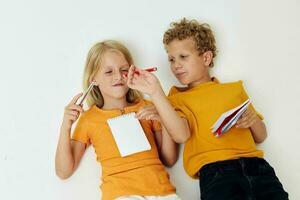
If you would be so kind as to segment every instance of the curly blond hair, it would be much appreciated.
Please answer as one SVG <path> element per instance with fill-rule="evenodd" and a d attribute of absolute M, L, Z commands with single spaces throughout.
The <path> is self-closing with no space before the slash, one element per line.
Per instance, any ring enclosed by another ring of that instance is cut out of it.
<path fill-rule="evenodd" d="M 165 47 L 175 39 L 182 40 L 189 38 L 193 38 L 195 42 L 197 51 L 199 52 L 199 55 L 201 55 L 207 51 L 211 51 L 213 55 L 213 58 L 209 66 L 212 67 L 214 66 L 214 59 L 217 53 L 216 43 L 215 38 L 213 32 L 208 24 L 204 23 L 201 24 L 197 21 L 193 19 L 194 20 L 189 20 L 185 18 L 184 18 L 177 22 L 172 22 L 169 29 L 164 33 L 163 40 Z"/>

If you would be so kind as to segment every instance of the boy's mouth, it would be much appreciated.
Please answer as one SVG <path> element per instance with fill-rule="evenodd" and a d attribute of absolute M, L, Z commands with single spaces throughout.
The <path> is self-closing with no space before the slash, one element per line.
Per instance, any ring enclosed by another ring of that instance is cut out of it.
<path fill-rule="evenodd" d="M 185 75 L 187 73 L 185 72 L 178 72 L 180 73 L 176 73 L 175 76 L 179 78 Z"/>

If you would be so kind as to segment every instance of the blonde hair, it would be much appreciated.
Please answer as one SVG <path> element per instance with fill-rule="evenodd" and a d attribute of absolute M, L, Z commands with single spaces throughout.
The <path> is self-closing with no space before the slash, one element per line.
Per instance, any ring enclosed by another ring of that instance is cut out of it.
<path fill-rule="evenodd" d="M 83 87 L 84 91 L 86 91 L 92 80 L 95 75 L 101 66 L 101 62 L 103 58 L 104 53 L 110 50 L 118 51 L 119 52 L 123 54 L 125 58 L 129 65 L 129 66 L 133 64 L 133 60 L 131 55 L 129 51 L 124 45 L 117 41 L 113 40 L 104 40 L 104 41 L 96 43 L 90 50 L 87 57 L 83 76 Z M 93 88 L 87 97 L 87 103 L 89 107 L 96 105 L 101 108 L 103 106 L 104 102 L 103 97 L 99 88 L 97 87 L 93 87 Z M 130 89 L 129 90 L 126 95 L 126 99 L 128 103 L 133 103 L 142 98 L 142 94 L 136 90 Z"/>
<path fill-rule="evenodd" d="M 194 20 L 187 20 L 185 17 L 178 22 L 175 22 L 171 23 L 170 28 L 164 33 L 163 40 L 164 45 L 166 46 L 174 40 L 176 39 L 181 40 L 192 38 L 195 42 L 197 51 L 199 52 L 199 55 L 201 55 L 207 51 L 211 51 L 214 59 L 217 53 L 216 43 L 215 38 L 213 32 L 208 24 L 204 23 L 200 24 L 198 21 Z M 210 67 L 213 67 L 214 63 L 214 62 L 213 58 L 210 64 Z"/>

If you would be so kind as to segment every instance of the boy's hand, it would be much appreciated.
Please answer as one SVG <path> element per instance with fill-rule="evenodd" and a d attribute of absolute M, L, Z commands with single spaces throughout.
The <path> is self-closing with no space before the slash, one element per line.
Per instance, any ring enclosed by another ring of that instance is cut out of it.
<path fill-rule="evenodd" d="M 151 96 L 157 92 L 163 91 L 162 90 L 159 81 L 154 75 L 149 72 L 140 69 L 132 65 L 129 69 L 128 73 L 127 84 L 130 88 L 138 90 Z M 140 72 L 138 73 L 140 74 L 133 73 L 136 71 Z"/>
<path fill-rule="evenodd" d="M 160 117 L 154 105 L 149 105 L 147 106 L 146 106 L 140 109 L 136 114 L 136 118 L 140 119 L 141 121 L 141 119 L 150 120 L 154 120 L 161 121 Z"/>
<path fill-rule="evenodd" d="M 62 127 L 65 128 L 70 128 L 72 125 L 78 118 L 80 114 L 80 113 L 84 112 L 83 108 L 80 106 L 75 104 L 82 95 L 82 93 L 80 93 L 75 96 L 65 108 L 63 120 Z"/>
<path fill-rule="evenodd" d="M 241 118 L 237 121 L 236 126 L 236 128 L 249 128 L 257 122 L 259 118 L 253 109 L 246 108 L 248 109 L 242 114 Z"/>

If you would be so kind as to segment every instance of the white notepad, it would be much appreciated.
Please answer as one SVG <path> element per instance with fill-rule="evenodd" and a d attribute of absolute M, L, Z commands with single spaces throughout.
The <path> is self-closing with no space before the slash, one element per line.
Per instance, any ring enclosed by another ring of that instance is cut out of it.
<path fill-rule="evenodd" d="M 114 118 L 108 119 L 107 122 L 110 128 L 120 153 L 122 157 L 141 152 L 146 151 L 151 149 L 151 145 L 150 145 L 141 125 L 139 121 L 135 116 L 134 112 L 130 113 L 128 113 Z"/>

